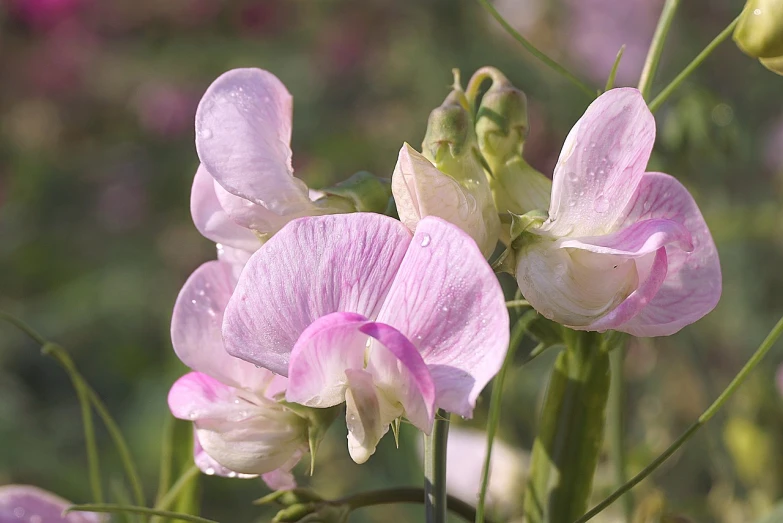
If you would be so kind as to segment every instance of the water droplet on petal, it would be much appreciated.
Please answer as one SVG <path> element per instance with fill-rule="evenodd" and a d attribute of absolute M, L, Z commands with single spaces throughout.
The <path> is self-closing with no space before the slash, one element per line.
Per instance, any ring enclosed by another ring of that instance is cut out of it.
<path fill-rule="evenodd" d="M 207 128 L 203 128 L 199 130 L 199 137 L 203 139 L 211 139 L 213 134 L 211 130 Z"/>
<path fill-rule="evenodd" d="M 194 299 L 192 299 L 191 302 L 194 306 L 195 305 L 197 304 L 197 301 Z"/>
<path fill-rule="evenodd" d="M 204 471 L 205 474 L 210 475 L 214 475 L 216 471 L 215 470 L 214 468 L 210 467 L 205 470 Z"/>
<path fill-rule="evenodd" d="M 643 205 L 643 209 L 646 211 L 650 209 L 651 205 L 651 203 L 648 199 L 647 201 L 645 201 Z"/>
<path fill-rule="evenodd" d="M 604 213 L 609 209 L 610 205 L 610 201 L 603 193 L 599 193 L 596 198 L 595 205 L 595 211 L 599 213 Z"/>
<path fill-rule="evenodd" d="M 421 246 L 423 247 L 427 247 L 431 242 L 431 238 L 429 234 L 423 234 L 421 242 Z"/>
<path fill-rule="evenodd" d="M 13 510 L 14 515 L 19 519 L 23 518 L 25 514 L 25 509 L 22 507 L 18 507 Z"/>
<path fill-rule="evenodd" d="M 762 14 L 762 10 L 757 8 L 753 12 L 754 15 L 758 16 Z"/>
<path fill-rule="evenodd" d="M 196 419 L 196 418 L 198 415 L 199 414 L 195 411 L 193 411 L 189 413 L 189 418 L 192 419 Z"/>
<path fill-rule="evenodd" d="M 230 478 L 234 478 L 237 477 L 237 473 L 233 471 L 231 471 L 226 475 Z"/>

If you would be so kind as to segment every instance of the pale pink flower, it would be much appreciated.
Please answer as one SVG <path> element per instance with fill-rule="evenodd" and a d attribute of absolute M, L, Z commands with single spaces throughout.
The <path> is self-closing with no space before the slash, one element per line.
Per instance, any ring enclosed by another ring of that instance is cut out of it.
<path fill-rule="evenodd" d="M 223 337 L 228 353 L 289 377 L 286 400 L 321 409 L 346 402 L 349 448 L 352 458 L 359 463 L 366 461 L 393 420 L 403 415 L 424 432 L 431 431 L 436 407 L 470 418 L 479 392 L 501 367 L 508 343 L 508 316 L 499 282 L 473 240 L 457 227 L 433 216 L 420 220 L 414 235 L 399 221 L 369 212 L 299 219 L 285 226 L 248 260 L 224 314 Z"/>
<path fill-rule="evenodd" d="M 191 211 L 196 227 L 206 237 L 218 243 L 252 252 L 260 246 L 261 242 L 294 218 L 338 211 L 313 202 L 305 183 L 293 176 L 290 147 L 292 111 L 292 97 L 280 80 L 269 72 L 259 69 L 235 69 L 225 73 L 213 82 L 200 101 L 196 114 L 196 146 L 201 163 L 195 176 L 191 197 Z"/>
<path fill-rule="evenodd" d="M 655 141 L 655 122 L 640 93 L 635 88 L 613 89 L 594 101 L 566 138 L 555 172 L 548 220 L 525 239 L 517 254 L 517 279 L 524 296 L 544 316 L 575 329 L 601 331 L 612 329 L 640 336 L 669 335 L 698 320 L 714 308 L 721 294 L 721 274 L 717 252 L 708 228 L 693 198 L 677 180 L 667 174 L 644 172 Z"/>
<path fill-rule="evenodd" d="M 177 298 L 172 317 L 172 342 L 178 357 L 194 371 L 180 378 L 171 388 L 168 399 L 171 412 L 177 418 L 193 421 L 195 431 L 194 460 L 203 472 L 231 477 L 253 477 L 259 473 L 271 488 L 288 488 L 295 484 L 290 471 L 308 447 L 307 422 L 276 401 L 284 394 L 287 379 L 234 357 L 225 352 L 221 335 L 223 313 L 236 284 L 237 272 L 232 264 L 221 261 L 210 261 L 198 268 L 187 281 Z"/>
<path fill-rule="evenodd" d="M 83 512 L 72 512 L 63 516 L 63 511 L 73 504 L 72 503 L 38 487 L 26 485 L 8 485 L 0 487 L 0 523 L 101 523 L 107 520 L 103 514 Z"/>

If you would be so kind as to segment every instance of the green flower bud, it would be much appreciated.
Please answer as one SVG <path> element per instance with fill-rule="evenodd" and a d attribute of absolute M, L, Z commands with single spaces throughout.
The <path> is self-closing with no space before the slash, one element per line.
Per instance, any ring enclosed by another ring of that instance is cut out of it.
<path fill-rule="evenodd" d="M 740 16 L 740 20 L 733 34 L 733 39 L 741 50 L 752 57 L 759 58 L 762 65 L 779 74 L 783 74 L 783 3 L 779 0 L 749 0 Z"/>
<path fill-rule="evenodd" d="M 350 202 L 356 212 L 373 212 L 383 214 L 388 209 L 391 196 L 390 180 L 377 177 L 366 171 L 360 171 L 344 181 L 336 185 L 322 190 L 327 198 L 332 197 L 341 198 Z"/>
<path fill-rule="evenodd" d="M 422 151 L 424 156 L 436 165 L 440 162 L 447 161 L 451 158 L 457 158 L 470 153 L 470 149 L 475 145 L 475 135 L 471 115 L 461 102 L 465 95 L 460 90 L 453 90 L 445 100 L 443 104 L 432 111 L 429 116 L 427 130 L 422 145 Z"/>
<path fill-rule="evenodd" d="M 528 124 L 527 101 L 525 94 L 511 85 L 494 83 L 483 97 L 477 113 L 476 132 L 480 151 L 491 167 L 496 164 L 512 157 L 521 155 L 523 145 L 529 130 Z"/>

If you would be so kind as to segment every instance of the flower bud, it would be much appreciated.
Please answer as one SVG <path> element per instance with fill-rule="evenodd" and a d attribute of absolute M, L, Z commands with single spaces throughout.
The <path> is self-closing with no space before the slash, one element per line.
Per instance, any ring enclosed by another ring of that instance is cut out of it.
<path fill-rule="evenodd" d="M 392 188 L 400 220 L 414 232 L 417 222 L 426 216 L 438 216 L 460 227 L 474 239 L 485 256 L 489 257 L 494 250 L 499 236 L 500 223 L 483 167 L 480 160 L 471 114 L 467 109 L 467 101 L 461 88 L 457 87 L 451 92 L 442 105 L 431 112 L 425 137 L 422 144 L 423 154 L 417 152 L 407 144 L 402 146 L 392 179 Z"/>
<path fill-rule="evenodd" d="M 747 54 L 753 57 L 759 58 L 762 65 L 779 74 L 783 74 L 783 3 L 778 0 L 749 0 L 740 16 L 740 20 L 733 35 L 734 40 L 740 49 Z"/>
<path fill-rule="evenodd" d="M 390 181 L 375 176 L 368 172 L 361 171 L 334 186 L 322 190 L 326 197 L 339 198 L 346 200 L 353 206 L 352 211 L 365 212 L 385 213 L 389 206 L 391 195 Z M 314 201 L 318 206 L 321 200 L 319 199 Z M 333 201 L 330 206 L 334 207 Z"/>

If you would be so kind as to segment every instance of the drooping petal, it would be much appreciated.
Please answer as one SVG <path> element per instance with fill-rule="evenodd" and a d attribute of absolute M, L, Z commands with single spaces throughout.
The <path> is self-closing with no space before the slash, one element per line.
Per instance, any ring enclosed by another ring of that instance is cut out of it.
<path fill-rule="evenodd" d="M 543 227 L 554 236 L 593 236 L 607 233 L 633 197 L 646 167 L 655 139 L 655 121 L 639 91 L 631 88 L 609 90 L 594 101 L 573 128 L 566 139 L 554 172 L 549 221 Z"/>
<path fill-rule="evenodd" d="M 405 411 L 405 415 L 412 424 L 427 434 L 431 432 L 435 411 L 435 387 L 426 364 L 417 349 L 409 340 L 393 327 L 380 323 L 369 323 L 360 327 L 361 331 L 375 339 L 379 343 L 372 343 L 367 363 L 367 370 L 372 375 L 375 386 L 381 390 L 386 398 L 400 403 Z"/>
<path fill-rule="evenodd" d="M 345 392 L 346 410 L 346 422 L 348 430 L 348 444 L 350 457 L 358 464 L 365 463 L 375 451 L 378 443 L 382 437 L 388 430 L 391 421 L 402 414 L 402 409 L 391 404 L 376 388 L 373 381 L 373 377 L 369 372 L 359 369 L 348 369 L 346 373 L 347 385 Z"/>
<path fill-rule="evenodd" d="M 242 227 L 264 234 L 273 234 L 294 218 L 317 213 L 315 207 L 305 209 L 301 212 L 293 212 L 281 215 L 269 210 L 265 207 L 233 194 L 225 189 L 220 184 L 215 183 L 215 189 L 216 196 L 221 206 L 232 220 Z M 256 241 L 260 243 L 257 236 Z"/>
<path fill-rule="evenodd" d="M 260 205 L 277 214 L 284 215 L 312 207 L 305 183 L 293 177 L 290 146 L 292 107 L 291 95 L 279 79 L 267 71 L 250 68 L 232 70 L 223 74 L 210 85 L 199 104 L 196 115 L 196 146 L 200 159 L 215 179 L 230 193 Z"/>
<path fill-rule="evenodd" d="M 497 279 L 473 240 L 456 226 L 436 217 L 428 217 L 419 222 L 417 230 L 378 317 L 378 322 L 394 326 L 417 347 L 429 369 L 436 389 L 436 406 L 470 418 L 478 394 L 501 367 L 506 352 L 509 336 L 509 320 L 502 291 Z"/>
<path fill-rule="evenodd" d="M 623 330 L 637 336 L 658 336 L 671 335 L 685 326 L 698 320 L 712 310 L 717 304 L 721 294 L 722 282 L 720 265 L 716 247 L 702 215 L 691 195 L 676 179 L 664 173 L 648 173 L 643 177 L 633 200 L 629 203 L 616 227 L 620 228 L 642 220 L 655 219 L 665 219 L 678 222 L 691 234 L 692 250 L 688 251 L 667 246 L 668 269 L 666 278 L 658 292 L 648 305 L 625 325 Z"/>
<path fill-rule="evenodd" d="M 260 246 L 260 241 L 251 231 L 239 225 L 227 214 L 216 195 L 214 180 L 202 163 L 198 169 L 194 178 L 191 194 L 191 213 L 195 226 L 203 236 L 218 243 L 252 252 Z"/>
<path fill-rule="evenodd" d="M 294 453 L 288 461 L 275 470 L 261 475 L 263 480 L 271 490 L 289 490 L 295 488 L 297 484 L 294 476 L 292 470 L 298 463 L 301 459 L 304 452 L 300 451 Z"/>
<path fill-rule="evenodd" d="M 219 261 L 210 261 L 199 267 L 186 282 L 179 294 L 175 304 L 172 317 L 171 332 L 173 347 L 179 358 L 190 368 L 209 375 L 227 385 L 261 391 L 267 386 L 274 376 L 271 372 L 229 355 L 225 350 L 222 339 L 221 330 L 224 310 L 233 292 L 237 276 L 232 265 Z"/>
<path fill-rule="evenodd" d="M 358 314 L 337 312 L 318 319 L 304 331 L 294 347 L 290 357 L 289 372 L 289 380 L 286 396 L 287 401 L 311 407 L 324 408 L 339 404 L 344 401 L 347 384 L 346 370 L 363 368 L 368 336 L 360 331 L 360 327 L 368 322 L 367 318 Z"/>
<path fill-rule="evenodd" d="M 601 254 L 609 254 L 627 257 L 640 257 L 656 251 L 662 247 L 668 246 L 689 252 L 693 250 L 690 233 L 685 226 L 677 221 L 668 219 L 645 219 L 632 224 L 616 232 L 601 236 L 585 237 L 566 237 L 555 242 L 557 247 L 579 249 Z"/>
<path fill-rule="evenodd" d="M 205 452 L 199 441 L 197 433 L 194 426 L 194 462 L 202 472 L 208 475 L 215 475 L 224 477 L 244 479 L 251 479 L 258 476 L 254 474 L 244 474 L 230 470 L 219 463 Z"/>
<path fill-rule="evenodd" d="M 288 224 L 251 257 L 241 275 L 235 291 L 227 307 L 223 327 L 224 342 L 229 353 L 284 375 L 288 374 L 289 355 L 303 331 L 318 318 L 334 312 L 354 312 L 369 318 L 375 317 L 396 274 L 411 239 L 410 233 L 398 220 L 367 212 L 353 214 L 302 218 Z"/>
<path fill-rule="evenodd" d="M 226 418 L 234 416 L 236 394 L 234 389 L 207 375 L 199 372 L 191 372 L 178 379 L 172 386 L 169 392 L 168 401 L 170 410 L 176 418 L 191 421 L 198 419 L 219 418 Z"/>
<path fill-rule="evenodd" d="M 406 143 L 399 152 L 398 160 L 392 178 L 392 190 L 400 219 L 413 232 L 421 219 L 427 216 L 437 216 L 455 225 L 465 231 L 479 246 L 485 257 L 490 257 L 496 245 L 499 228 L 499 223 L 488 186 L 474 186 L 473 192 L 482 191 L 483 200 L 491 204 L 492 210 L 485 215 L 477 200 L 477 195 L 450 176 L 440 171 L 426 158 Z M 483 173 L 479 173 L 482 181 L 486 183 Z"/>
<path fill-rule="evenodd" d="M 0 486 L 0 523 L 100 523 L 107 520 L 106 516 L 102 514 L 83 512 L 72 512 L 63 516 L 64 511 L 73 503 L 42 489 L 34 486 L 13 484 L 11 485 Z"/>

